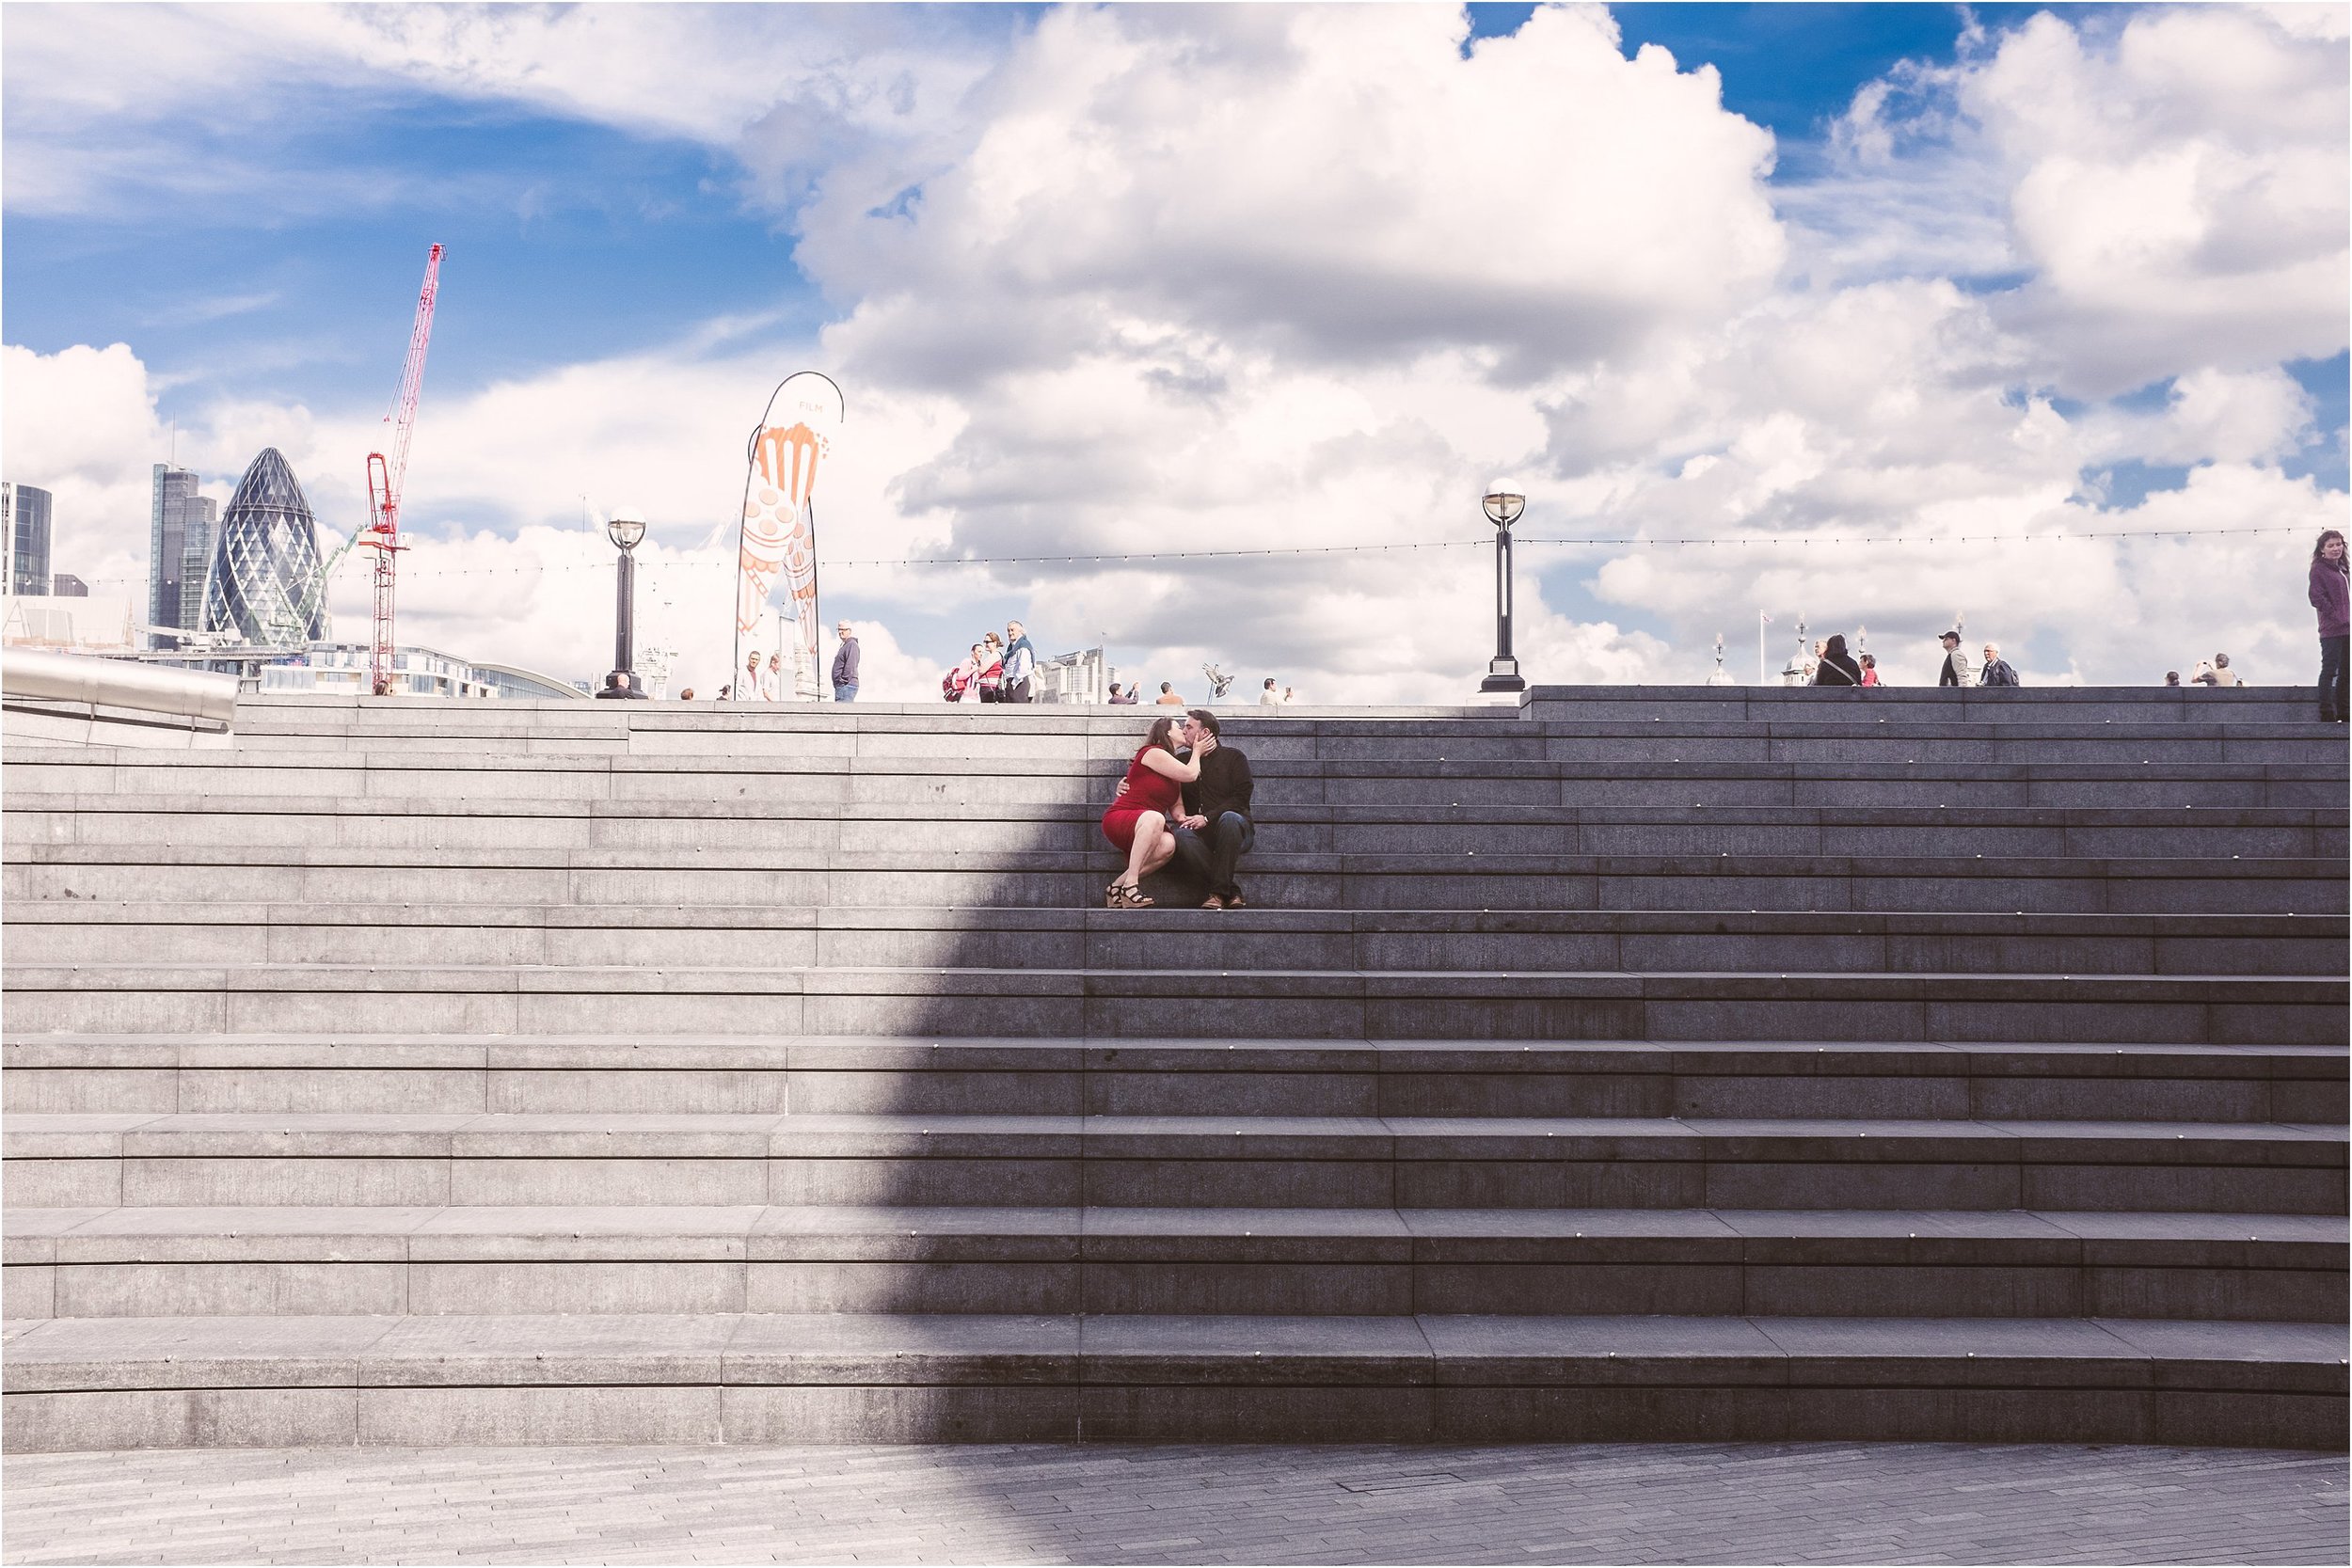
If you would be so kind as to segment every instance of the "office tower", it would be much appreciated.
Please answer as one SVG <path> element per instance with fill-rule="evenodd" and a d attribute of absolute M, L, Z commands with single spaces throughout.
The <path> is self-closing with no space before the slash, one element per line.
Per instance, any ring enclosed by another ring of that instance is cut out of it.
<path fill-rule="evenodd" d="M 205 567 L 210 559 L 212 529 L 215 504 L 198 494 L 198 474 L 161 464 L 153 466 L 151 514 L 150 587 L 146 619 L 154 626 L 194 629 L 199 623 Z M 154 646 L 179 646 L 178 641 L 157 638 Z M 190 554 L 194 544 L 199 553 Z"/>
<path fill-rule="evenodd" d="M 219 522 L 204 599 L 203 630 L 233 632 L 238 641 L 254 645 L 298 647 L 324 635 L 324 597 L 313 515 L 296 478 L 275 448 L 262 450 L 248 467 Z"/>
<path fill-rule="evenodd" d="M 90 592 L 86 582 L 73 574 L 58 573 L 52 577 L 52 594 L 56 596 L 88 597 Z"/>
<path fill-rule="evenodd" d="M 43 488 L 0 481 L 0 523 L 5 523 L 5 562 L 0 562 L 0 579 L 9 594 L 47 594 L 51 574 L 52 495 Z"/>

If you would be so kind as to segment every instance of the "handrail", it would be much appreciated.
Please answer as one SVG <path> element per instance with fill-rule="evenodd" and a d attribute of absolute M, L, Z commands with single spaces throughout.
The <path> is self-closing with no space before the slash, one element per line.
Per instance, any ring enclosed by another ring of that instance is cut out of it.
<path fill-rule="evenodd" d="M 0 657 L 0 691 L 10 697 L 85 703 L 103 706 L 212 721 L 226 726 L 232 724 L 240 683 L 234 675 L 142 664 L 134 661 L 13 648 Z"/>

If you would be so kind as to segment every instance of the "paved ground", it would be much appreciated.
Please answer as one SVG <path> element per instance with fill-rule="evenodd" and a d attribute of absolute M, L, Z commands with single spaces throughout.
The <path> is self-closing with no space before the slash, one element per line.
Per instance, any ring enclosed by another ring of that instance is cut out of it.
<path fill-rule="evenodd" d="M 220 1450 L 15 1456 L 6 1465 L 4 1560 L 10 1562 L 2091 1562 L 2345 1563 L 2347 1461 L 2341 1455 L 2216 1449 L 1926 1445 L 1678 1445 L 1480 1449 L 1114 1447 Z"/>

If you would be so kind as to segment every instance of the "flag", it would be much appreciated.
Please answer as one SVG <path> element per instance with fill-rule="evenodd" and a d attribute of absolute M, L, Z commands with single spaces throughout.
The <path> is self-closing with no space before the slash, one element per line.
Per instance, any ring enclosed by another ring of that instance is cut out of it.
<path fill-rule="evenodd" d="M 739 655 L 744 634 L 756 632 L 772 592 L 780 584 L 796 619 L 800 645 L 795 682 L 798 696 L 816 697 L 818 664 L 818 588 L 813 495 L 819 467 L 832 451 L 834 436 L 845 419 L 846 406 L 836 384 L 820 372 L 801 372 L 779 383 L 749 444 L 740 537 L 736 629 Z"/>

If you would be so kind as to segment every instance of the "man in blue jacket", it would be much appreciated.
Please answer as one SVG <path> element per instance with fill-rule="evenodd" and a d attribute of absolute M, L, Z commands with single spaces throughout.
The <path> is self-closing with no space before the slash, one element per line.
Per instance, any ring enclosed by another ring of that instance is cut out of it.
<path fill-rule="evenodd" d="M 1024 622 L 1013 620 L 1008 622 L 999 702 L 1024 704 L 1033 703 L 1033 680 L 1036 659 L 1033 646 L 1026 635 Z"/>
<path fill-rule="evenodd" d="M 2021 683 L 2012 667 L 2005 660 L 1999 657 L 1997 645 L 1989 642 L 1983 646 L 1984 664 L 1980 673 L 1979 684 L 1983 687 L 2018 687 Z"/>

